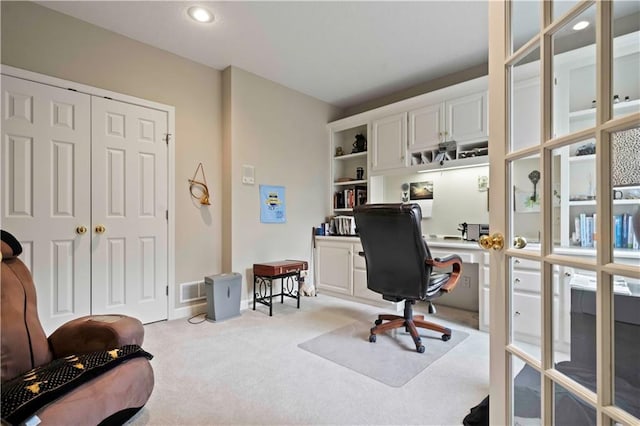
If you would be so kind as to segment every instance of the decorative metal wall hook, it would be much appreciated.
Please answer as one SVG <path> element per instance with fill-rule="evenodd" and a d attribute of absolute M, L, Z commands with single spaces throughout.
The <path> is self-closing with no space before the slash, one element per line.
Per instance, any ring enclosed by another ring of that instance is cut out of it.
<path fill-rule="evenodd" d="M 209 196 L 210 198 L 208 187 L 206 183 L 206 179 L 202 163 L 200 162 L 197 167 L 194 174 L 193 178 L 188 180 L 190 185 L 189 188 L 190 193 L 193 198 L 198 199 L 201 205 L 210 205 Z M 199 169 L 202 174 L 202 181 L 195 180 Z"/>

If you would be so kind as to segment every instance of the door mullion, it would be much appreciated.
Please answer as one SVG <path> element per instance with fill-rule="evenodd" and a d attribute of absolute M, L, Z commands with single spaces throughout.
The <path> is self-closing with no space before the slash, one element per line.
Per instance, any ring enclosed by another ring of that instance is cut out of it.
<path fill-rule="evenodd" d="M 610 170 L 610 134 L 602 129 L 602 125 L 611 119 L 612 115 L 611 91 L 612 55 L 611 2 L 599 1 L 596 6 L 596 154 L 596 211 L 599 218 L 597 225 L 598 244 L 596 256 L 597 274 L 596 307 L 596 364 L 597 386 L 597 424 L 608 424 L 608 419 L 602 408 L 613 403 L 613 373 L 614 369 L 612 351 L 614 339 L 613 332 L 613 284 L 612 275 L 603 270 L 603 266 L 611 262 L 613 253 L 611 241 L 611 220 L 612 214 Z"/>

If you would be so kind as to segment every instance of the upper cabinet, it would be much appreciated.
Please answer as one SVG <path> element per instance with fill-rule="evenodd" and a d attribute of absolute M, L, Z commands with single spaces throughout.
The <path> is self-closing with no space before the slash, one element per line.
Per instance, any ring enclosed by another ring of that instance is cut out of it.
<path fill-rule="evenodd" d="M 445 102 L 446 119 L 445 134 L 445 140 L 453 140 L 459 142 L 469 142 L 488 138 L 487 91 L 482 92 L 459 98 L 453 99 Z"/>
<path fill-rule="evenodd" d="M 372 170 L 379 171 L 401 168 L 406 166 L 405 155 L 406 157 L 406 127 L 407 113 L 401 113 L 373 121 L 372 124 L 373 146 L 372 155 Z"/>
<path fill-rule="evenodd" d="M 419 168 L 440 167 L 453 164 L 448 161 L 484 156 L 488 155 L 488 136 L 487 91 L 479 92 L 409 109 L 405 112 L 398 113 L 380 118 L 372 121 L 372 172 L 378 173 L 410 167 Z"/>

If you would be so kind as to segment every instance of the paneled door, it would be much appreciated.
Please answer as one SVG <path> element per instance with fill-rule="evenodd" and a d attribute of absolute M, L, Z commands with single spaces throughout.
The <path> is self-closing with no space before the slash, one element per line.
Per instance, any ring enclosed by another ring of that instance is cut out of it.
<path fill-rule="evenodd" d="M 90 233 L 91 206 L 90 201 L 90 96 L 76 92 L 2 75 L 2 224 L 2 228 L 14 234 L 24 247 L 21 257 L 32 273 L 37 288 L 38 312 L 45 329 L 49 332 L 68 320 L 90 313 L 91 276 Z"/>
<path fill-rule="evenodd" d="M 145 323 L 166 319 L 167 315 L 167 145 L 165 141 L 167 130 L 167 112 L 93 96 L 91 100 L 92 112 L 92 221 L 93 228 L 92 249 L 92 311 L 98 313 L 121 313 L 135 316 Z"/>
<path fill-rule="evenodd" d="M 45 331 L 49 334 L 66 321 L 88 314 L 118 313 L 132 315 L 145 323 L 167 319 L 168 254 L 167 187 L 167 112 L 2 75 L 2 169 L 1 226 L 15 235 L 24 247 L 21 257 L 32 273 L 38 294 L 38 312 Z"/>

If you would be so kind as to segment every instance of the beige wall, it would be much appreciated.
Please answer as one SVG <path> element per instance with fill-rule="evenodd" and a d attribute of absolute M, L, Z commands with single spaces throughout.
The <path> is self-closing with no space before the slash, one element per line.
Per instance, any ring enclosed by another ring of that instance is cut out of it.
<path fill-rule="evenodd" d="M 449 74 L 420 84 L 404 90 L 345 109 L 339 118 L 343 118 L 376 108 L 440 89 L 469 80 L 488 75 L 488 68 L 487 64 L 482 64 L 477 66 Z"/>
<path fill-rule="evenodd" d="M 231 194 L 230 216 L 231 238 L 231 259 L 233 271 L 242 273 L 246 277 L 243 298 L 251 298 L 246 286 L 252 284 L 251 268 L 254 263 L 287 259 L 304 259 L 311 262 L 312 227 L 324 221 L 328 207 L 328 136 L 326 124 L 336 118 L 339 111 L 328 104 L 235 67 L 230 67 L 223 72 L 224 90 L 230 97 L 224 102 L 230 106 L 231 114 L 225 114 L 229 128 L 225 133 L 225 151 L 230 153 L 231 160 L 230 185 L 228 189 Z M 259 184 L 284 186 L 286 202 L 286 224 L 265 224 L 260 222 Z M 255 185 L 246 185 L 241 182 L 242 164 L 255 166 Z"/>
<path fill-rule="evenodd" d="M 137 97 L 174 106 L 176 113 L 175 185 L 176 193 L 176 246 L 176 283 L 201 280 L 203 276 L 221 272 L 221 217 L 222 133 L 221 72 L 204 66 L 29 2 L 8 2 L 2 1 L 1 63 L 8 65 Z M 199 161 L 203 162 L 211 195 L 212 206 L 203 208 L 193 204 L 188 191 L 187 183 Z"/>

